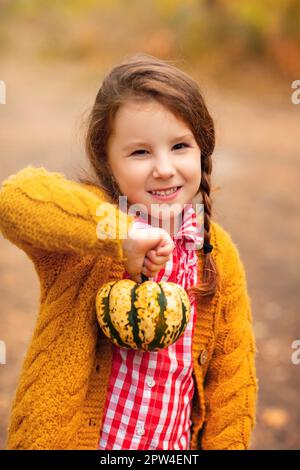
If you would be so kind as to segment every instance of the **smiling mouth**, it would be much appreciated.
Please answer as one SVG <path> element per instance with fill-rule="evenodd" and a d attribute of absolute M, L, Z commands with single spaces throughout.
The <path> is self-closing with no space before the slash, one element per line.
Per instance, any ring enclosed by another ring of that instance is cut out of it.
<path fill-rule="evenodd" d="M 175 187 L 165 190 L 158 190 L 148 191 L 150 194 L 158 196 L 167 196 L 173 194 L 174 194 L 183 186 L 173 186 Z"/>

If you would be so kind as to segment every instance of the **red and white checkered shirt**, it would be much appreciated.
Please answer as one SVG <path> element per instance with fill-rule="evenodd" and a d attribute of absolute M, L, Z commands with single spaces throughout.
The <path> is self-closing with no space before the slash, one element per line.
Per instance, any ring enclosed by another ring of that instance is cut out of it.
<path fill-rule="evenodd" d="M 190 446 L 191 404 L 194 391 L 194 383 L 192 375 L 192 341 L 194 330 L 196 311 L 195 301 L 190 296 L 191 310 L 191 316 L 184 332 L 177 341 L 168 347 L 157 351 L 145 351 L 127 349 L 113 345 L 113 362 L 99 445 L 100 450 L 188 450 Z M 187 289 L 197 283 L 197 258 L 196 249 L 200 249 L 203 245 L 203 228 L 197 217 L 192 204 L 187 204 L 184 208 L 181 227 L 173 239 L 175 246 L 171 257 L 164 268 L 151 280 L 175 282 Z M 147 223 L 140 218 L 134 222 L 140 229 Z M 125 270 L 123 278 L 129 278 L 128 274 Z"/>

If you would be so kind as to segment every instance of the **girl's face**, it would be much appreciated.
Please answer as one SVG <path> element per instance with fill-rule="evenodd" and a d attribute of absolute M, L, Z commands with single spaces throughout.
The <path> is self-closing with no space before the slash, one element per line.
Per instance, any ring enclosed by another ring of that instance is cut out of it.
<path fill-rule="evenodd" d="M 140 103 L 129 101 L 119 109 L 115 117 L 113 132 L 110 136 L 108 143 L 108 160 L 113 174 L 122 194 L 127 197 L 129 205 L 136 204 L 142 204 L 146 207 L 148 215 L 154 218 L 162 204 L 172 206 L 172 211 L 168 210 L 175 216 L 182 212 L 185 204 L 191 203 L 200 185 L 201 177 L 201 151 L 188 125 L 177 117 L 161 104 L 153 100 L 148 102 Z M 182 187 L 172 200 L 158 200 L 150 191 L 176 187 Z"/>

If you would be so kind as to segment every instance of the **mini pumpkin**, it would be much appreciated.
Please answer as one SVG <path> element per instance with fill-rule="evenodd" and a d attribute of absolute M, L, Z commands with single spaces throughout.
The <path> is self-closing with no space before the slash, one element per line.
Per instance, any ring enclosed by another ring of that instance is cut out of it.
<path fill-rule="evenodd" d="M 142 274 L 143 282 L 139 284 L 130 279 L 125 279 L 118 281 L 111 281 L 103 285 L 98 291 L 96 297 L 96 311 L 98 322 L 103 332 L 115 345 L 131 349 L 147 351 L 153 351 L 168 347 L 176 341 L 184 331 L 189 320 L 191 308 L 187 293 L 181 286 L 175 283 L 162 281 L 158 282 L 150 281 Z"/>

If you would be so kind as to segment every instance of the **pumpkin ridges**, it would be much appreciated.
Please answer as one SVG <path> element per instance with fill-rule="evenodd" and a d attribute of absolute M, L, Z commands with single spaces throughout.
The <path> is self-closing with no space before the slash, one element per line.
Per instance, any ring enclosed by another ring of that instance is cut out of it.
<path fill-rule="evenodd" d="M 176 284 L 171 282 L 167 282 L 163 281 L 161 284 L 165 295 L 167 299 L 167 306 L 165 314 L 166 321 L 167 327 L 164 332 L 164 335 L 162 343 L 167 347 L 174 343 L 178 337 L 178 331 L 182 325 L 182 305 L 181 298 L 178 292 L 182 289 Z M 174 310 L 174 301 L 178 309 L 177 316 Z M 179 316 L 179 323 L 172 323 L 172 319 L 177 321 Z M 170 295 L 167 295 L 168 291 Z"/>
<path fill-rule="evenodd" d="M 139 335 L 141 339 L 142 345 L 142 350 L 149 351 L 149 345 L 155 338 L 156 334 L 156 330 L 157 320 L 159 320 L 160 306 L 158 301 L 158 297 L 160 290 L 158 283 L 150 281 L 141 284 L 137 292 L 137 298 L 135 305 L 137 308 L 137 318 L 139 325 Z"/>
<path fill-rule="evenodd" d="M 187 294 L 186 291 L 182 290 L 179 290 L 179 294 L 181 299 L 182 309 L 182 316 L 183 316 L 182 320 L 182 324 L 178 333 L 177 337 L 175 341 L 179 338 L 186 326 L 189 321 L 190 317 L 190 308 L 186 307 L 189 305 L 189 299 Z M 186 301 L 187 305 L 185 303 Z"/>
<path fill-rule="evenodd" d="M 125 279 L 121 281 L 113 281 L 106 284 L 97 292 L 96 305 L 98 321 L 106 336 L 115 344 L 121 347 L 150 351 L 168 347 L 176 341 L 183 332 L 188 322 L 190 314 L 190 304 L 186 291 L 180 286 L 172 282 L 158 282 L 148 281 L 138 284 L 131 280 Z"/>
<path fill-rule="evenodd" d="M 108 293 L 107 296 L 102 297 L 101 301 L 103 304 L 104 313 L 103 316 L 103 320 L 108 326 L 110 332 L 111 338 L 117 345 L 126 347 L 125 346 L 125 344 L 122 340 L 120 336 L 118 331 L 115 328 L 112 322 L 109 314 L 110 310 L 110 297 L 111 291 L 113 287 L 118 281 L 111 283 L 111 285 Z"/>
<path fill-rule="evenodd" d="M 128 320 L 131 326 L 133 331 L 133 335 L 135 343 L 137 349 L 140 349 L 142 346 L 142 342 L 139 336 L 138 320 L 138 316 L 137 309 L 135 305 L 135 304 L 137 297 L 136 293 L 139 286 L 137 283 L 132 289 L 131 292 L 131 298 L 132 300 L 131 305 L 131 309 L 128 313 Z"/>
<path fill-rule="evenodd" d="M 179 338 L 184 329 L 187 324 L 187 314 L 186 316 L 187 311 L 186 307 L 181 299 L 182 315 L 182 323 L 180 329 L 178 331 L 175 341 Z"/>
<path fill-rule="evenodd" d="M 164 313 L 166 309 L 167 305 L 167 300 L 160 283 L 159 281 L 158 284 L 160 289 L 157 300 L 158 301 L 160 306 L 159 321 L 157 325 L 156 324 L 154 340 L 148 345 L 148 350 L 154 350 L 155 347 L 159 348 L 160 343 L 163 336 L 165 332 L 166 324 Z"/>
<path fill-rule="evenodd" d="M 132 289 L 136 284 L 133 280 L 126 279 L 121 282 L 117 282 L 117 283 L 113 288 L 111 292 L 110 310 L 110 314 L 112 322 L 115 328 L 118 332 L 123 342 L 124 347 L 130 348 L 133 347 L 134 349 L 134 337 L 132 325 L 129 323 L 128 316 L 128 312 L 130 312 L 132 305 L 130 293 Z"/>

